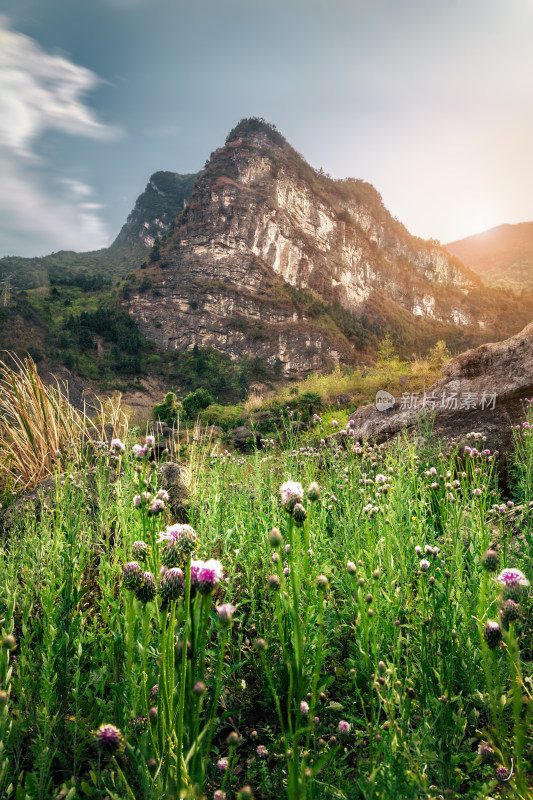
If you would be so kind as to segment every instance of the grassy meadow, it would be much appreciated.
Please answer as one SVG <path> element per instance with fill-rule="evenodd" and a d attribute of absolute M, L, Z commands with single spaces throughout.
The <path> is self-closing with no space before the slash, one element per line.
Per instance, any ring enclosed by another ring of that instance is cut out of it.
<path fill-rule="evenodd" d="M 15 513 L 0 542 L 0 797 L 9 800 L 214 798 L 365 799 L 531 797 L 532 780 L 532 613 L 527 581 L 532 579 L 533 439 L 527 426 L 516 432 L 518 446 L 509 490 L 502 496 L 490 444 L 473 432 L 466 443 L 438 443 L 431 435 L 431 419 L 421 419 L 418 442 L 403 439 L 381 448 L 356 443 L 349 429 L 322 423 L 304 441 L 292 433 L 243 456 L 197 433 L 187 450 L 191 479 L 189 521 L 173 524 L 158 468 L 171 453 L 154 462 L 151 447 L 137 429 L 110 445 L 89 446 L 83 458 L 62 439 L 50 459 L 53 488 L 48 510 Z M 4 485 L 4 507 L 19 500 L 13 475 Z M 37 443 L 27 443 L 29 462 Z"/>

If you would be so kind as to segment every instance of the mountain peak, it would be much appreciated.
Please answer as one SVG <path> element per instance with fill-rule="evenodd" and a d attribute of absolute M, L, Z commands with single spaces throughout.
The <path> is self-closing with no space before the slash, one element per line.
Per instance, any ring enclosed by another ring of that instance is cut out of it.
<path fill-rule="evenodd" d="M 226 146 L 240 141 L 257 140 L 261 141 L 265 143 L 268 141 L 280 147 L 287 145 L 285 137 L 279 132 L 274 124 L 269 123 L 262 118 L 256 117 L 242 118 L 239 123 L 232 129 L 226 138 Z"/>

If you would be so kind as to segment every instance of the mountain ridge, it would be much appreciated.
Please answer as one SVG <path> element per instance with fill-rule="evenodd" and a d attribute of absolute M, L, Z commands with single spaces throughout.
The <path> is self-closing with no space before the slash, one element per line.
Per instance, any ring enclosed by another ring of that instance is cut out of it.
<path fill-rule="evenodd" d="M 533 289 L 533 220 L 515 224 L 503 224 L 474 235 L 446 244 L 446 249 L 471 267 L 489 285 L 510 287 L 516 290 Z"/>

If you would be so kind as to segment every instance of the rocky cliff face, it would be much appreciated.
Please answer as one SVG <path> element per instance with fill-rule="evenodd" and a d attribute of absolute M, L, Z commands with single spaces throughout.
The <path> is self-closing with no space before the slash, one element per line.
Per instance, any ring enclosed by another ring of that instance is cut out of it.
<path fill-rule="evenodd" d="M 371 308 L 378 297 L 416 317 L 453 326 L 486 327 L 488 319 L 471 306 L 470 296 L 481 284 L 480 279 L 437 244 L 416 239 L 386 211 L 378 193 L 368 184 L 357 180 L 335 181 L 311 168 L 275 129 L 257 120 L 244 120 L 230 133 L 225 145 L 214 153 L 195 183 L 190 201 L 164 242 L 148 276 L 155 289 L 157 300 L 142 294 L 133 295 L 130 309 L 147 337 L 166 349 L 213 346 L 237 356 L 250 352 L 261 356 L 272 365 L 279 358 L 286 373 L 320 368 L 332 361 L 351 361 L 354 350 L 333 319 L 320 311 L 327 305 L 341 308 L 358 318 Z M 294 293 L 305 290 L 307 301 L 303 310 L 294 306 Z"/>
<path fill-rule="evenodd" d="M 173 221 L 185 207 L 190 198 L 195 183 L 200 173 L 182 175 L 177 173 L 166 171 L 160 171 L 152 175 L 143 193 L 138 197 L 134 207 L 116 239 L 110 247 L 110 251 L 128 246 L 139 250 L 145 256 L 160 238 L 167 233 Z"/>

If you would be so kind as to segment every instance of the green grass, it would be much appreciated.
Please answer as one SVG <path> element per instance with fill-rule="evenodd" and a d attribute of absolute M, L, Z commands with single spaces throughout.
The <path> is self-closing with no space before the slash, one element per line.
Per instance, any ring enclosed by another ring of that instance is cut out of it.
<path fill-rule="evenodd" d="M 58 466 L 55 506 L 40 516 L 19 514 L 0 551 L 0 612 L 3 636 L 15 635 L 16 647 L 4 638 L 0 662 L 0 793 L 2 799 L 101 798 L 155 800 L 178 795 L 180 781 L 185 796 L 212 798 L 217 790 L 234 799 L 246 784 L 257 798 L 473 798 L 497 796 L 496 765 L 504 765 L 513 775 L 501 786 L 504 796 L 526 799 L 531 781 L 532 614 L 527 590 L 522 590 L 520 619 L 503 632 L 501 644 L 490 650 L 482 636 L 487 619 L 498 620 L 502 588 L 481 566 L 482 554 L 495 544 L 500 567 L 517 566 L 532 580 L 533 528 L 530 510 L 533 442 L 524 428 L 513 473 L 513 510 L 493 514 L 490 507 L 501 502 L 492 459 L 485 455 L 459 460 L 455 444 L 399 442 L 386 448 L 358 447 L 348 435 L 345 447 L 333 442 L 316 449 L 289 432 L 287 444 L 242 456 L 211 445 L 202 469 L 195 474 L 190 521 L 200 538 L 195 558 L 220 560 L 225 574 L 212 595 L 194 594 L 190 606 L 182 600 L 145 602 L 123 585 L 122 568 L 133 559 L 133 542 L 144 539 L 153 549 L 145 566 L 158 578 L 161 559 L 171 563 L 156 540 L 166 520 L 132 504 L 136 493 L 157 490 L 157 473 L 127 453 L 119 460 L 105 452 L 84 473 L 68 476 L 68 461 Z M 287 480 L 320 485 L 319 501 L 302 500 L 309 516 L 300 527 L 280 504 L 279 486 Z M 104 722 L 121 729 L 126 748 L 105 754 L 95 746 L 94 733 Z M 214 607 L 229 602 L 236 607 L 232 626 L 222 628 Z M 477 750 L 483 740 L 495 750 L 495 764 L 482 763 Z M 278 551 L 269 544 L 269 530 L 277 526 L 284 541 Z M 193 652 L 189 660 L 177 645 L 185 630 Z M 130 723 L 157 705 L 157 721 Z M 208 690 L 201 698 L 191 690 L 200 679 Z M 161 685 L 157 701 L 148 699 L 151 686 Z M 222 757 L 230 760 L 225 773 L 216 764 Z"/>

